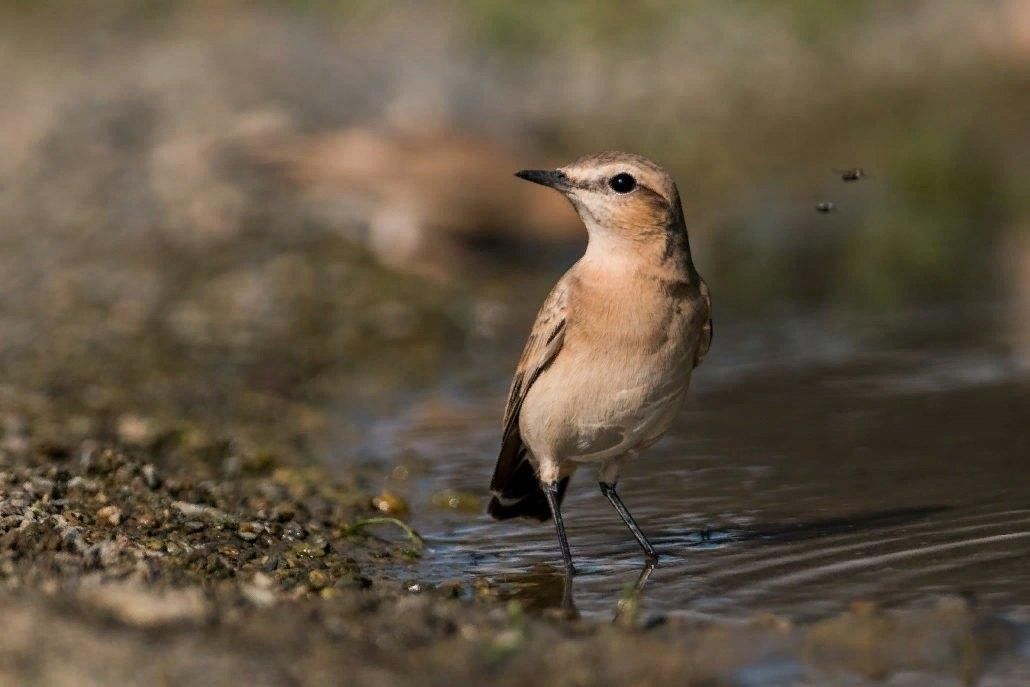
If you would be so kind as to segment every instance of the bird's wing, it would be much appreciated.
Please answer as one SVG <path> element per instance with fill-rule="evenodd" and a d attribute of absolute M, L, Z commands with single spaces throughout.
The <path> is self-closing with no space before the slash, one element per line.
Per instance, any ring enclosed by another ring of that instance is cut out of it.
<path fill-rule="evenodd" d="M 697 351 L 695 355 L 694 367 L 696 367 L 702 362 L 709 351 L 713 335 L 713 325 L 710 293 L 706 284 L 701 280 L 700 287 L 700 292 L 704 316 L 704 322 L 701 332 Z"/>
<path fill-rule="evenodd" d="M 532 385 L 559 353 L 564 341 L 568 295 L 567 281 L 563 278 L 552 290 L 546 299 L 538 314 L 517 367 L 510 390 L 503 418 L 503 432 L 502 445 L 491 484 L 491 490 L 498 494 L 502 492 L 524 456 L 524 452 L 519 427 L 519 416 L 523 401 Z"/>

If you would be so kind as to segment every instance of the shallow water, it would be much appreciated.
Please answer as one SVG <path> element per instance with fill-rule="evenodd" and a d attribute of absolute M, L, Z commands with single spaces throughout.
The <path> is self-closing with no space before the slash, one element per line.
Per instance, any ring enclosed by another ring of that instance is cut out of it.
<path fill-rule="evenodd" d="M 737 619 L 768 611 L 799 620 L 826 617 L 859 599 L 896 605 L 943 593 L 971 594 L 991 611 L 1025 618 L 1030 605 L 1030 379 L 1028 361 L 1009 345 L 1003 309 L 912 313 L 892 321 L 781 318 L 780 324 L 718 325 L 711 356 L 696 373 L 687 406 L 666 437 L 625 470 L 619 492 L 663 557 L 644 590 L 642 614 Z M 427 539 L 429 551 L 415 569 L 398 570 L 399 575 L 429 582 L 471 578 L 532 605 L 555 605 L 561 598 L 560 556 L 550 523 L 494 522 L 484 514 L 434 507 L 433 495 L 448 489 L 484 497 L 499 442 L 499 417 L 517 349 L 486 345 L 462 358 L 444 383 L 409 402 L 407 411 L 372 428 L 368 451 L 402 463 L 388 486 L 412 500 L 413 524 Z M 575 607 L 585 616 L 610 616 L 622 591 L 636 579 L 643 562 L 637 545 L 598 490 L 592 470 L 584 468 L 575 476 L 564 509 L 573 554 L 581 572 L 574 584 Z"/>

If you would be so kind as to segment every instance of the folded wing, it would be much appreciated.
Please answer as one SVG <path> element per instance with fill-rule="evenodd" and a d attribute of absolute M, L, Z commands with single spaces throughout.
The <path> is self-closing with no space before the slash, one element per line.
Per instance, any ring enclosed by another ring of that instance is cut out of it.
<path fill-rule="evenodd" d="M 544 519 L 550 517 L 550 510 L 528 458 L 527 447 L 523 444 L 519 427 L 519 418 L 522 405 L 527 393 L 541 373 L 550 365 L 559 353 L 564 342 L 568 293 L 566 280 L 562 279 L 551 291 L 538 314 L 517 367 L 504 413 L 502 443 L 490 487 L 494 495 L 488 511 L 498 519 L 522 516 Z"/>

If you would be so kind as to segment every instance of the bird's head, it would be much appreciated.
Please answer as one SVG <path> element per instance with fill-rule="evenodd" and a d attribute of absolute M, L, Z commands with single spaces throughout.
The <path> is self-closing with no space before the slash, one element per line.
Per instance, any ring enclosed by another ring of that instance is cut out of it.
<path fill-rule="evenodd" d="M 681 228 L 683 220 L 678 191 L 670 175 L 655 163 L 638 155 L 620 152 L 604 152 L 585 156 L 565 166 L 552 170 L 525 170 L 515 173 L 518 177 L 553 188 L 567 197 L 576 209 L 592 237 L 599 236 L 645 241 L 655 238 L 664 238 L 667 232 Z"/>

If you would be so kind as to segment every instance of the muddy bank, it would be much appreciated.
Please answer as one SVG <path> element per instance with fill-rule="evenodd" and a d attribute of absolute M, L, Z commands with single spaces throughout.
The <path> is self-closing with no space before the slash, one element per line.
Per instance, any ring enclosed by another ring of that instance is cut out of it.
<path fill-rule="evenodd" d="M 396 524 L 376 518 L 370 481 L 360 476 L 331 480 L 316 468 L 292 468 L 270 462 L 212 461 L 208 451 L 179 446 L 173 463 L 154 451 L 88 440 L 78 445 L 20 451 L 5 447 L 0 468 L 0 602 L 5 627 L 0 636 L 0 683 L 25 685 L 152 684 L 158 682 L 221 684 L 412 684 L 620 684 L 824 684 L 827 678 L 857 684 L 915 670 L 940 684 L 972 684 L 987 670 L 994 684 L 1016 684 L 1027 677 L 1026 663 L 1010 656 L 1026 633 L 1016 622 L 983 616 L 969 599 L 947 596 L 904 610 L 886 610 L 859 602 L 844 614 L 801 627 L 784 617 L 764 613 L 738 624 L 636 615 L 636 598 L 628 592 L 618 604 L 615 623 L 583 621 L 558 610 L 528 611 L 519 601 L 505 601 L 487 584 L 461 579 L 438 585 L 403 585 L 383 575 L 384 567 L 424 555 L 419 539 Z"/>
<path fill-rule="evenodd" d="M 147 624 L 126 623 L 94 600 L 58 601 L 39 597 L 1 600 L 7 630 L 0 642 L 0 671 L 8 684 L 49 685 L 182 683 L 280 685 L 352 684 L 356 685 L 473 684 L 523 685 L 662 684 L 672 685 L 866 684 L 887 678 L 889 684 L 973 685 L 984 657 L 1000 641 L 1006 641 L 1004 628 L 976 630 L 972 614 L 959 602 L 944 604 L 911 618 L 853 613 L 807 631 L 761 622 L 734 628 L 668 626 L 643 631 L 540 620 L 503 607 L 471 606 L 426 595 L 393 598 L 372 592 L 353 592 L 329 601 L 304 601 L 267 609 L 241 608 L 217 616 Z M 942 638 L 913 653 L 897 652 L 894 641 L 932 629 Z M 889 679 L 899 673 L 938 663 L 940 654 L 956 650 L 947 674 Z M 1024 685 L 1027 674 L 1016 669 L 989 684 Z M 801 637 L 804 650 L 787 649 Z"/>

